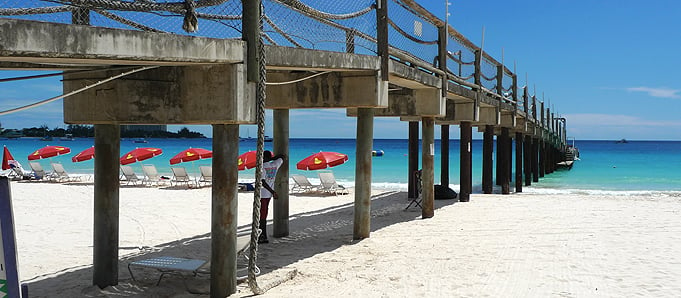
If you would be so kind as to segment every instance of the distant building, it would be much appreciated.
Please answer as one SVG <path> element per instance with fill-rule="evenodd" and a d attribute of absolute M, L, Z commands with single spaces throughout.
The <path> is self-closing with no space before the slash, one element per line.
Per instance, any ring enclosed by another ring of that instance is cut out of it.
<path fill-rule="evenodd" d="M 121 125 L 121 132 L 134 131 L 143 131 L 147 132 L 158 131 L 167 131 L 167 125 Z"/>

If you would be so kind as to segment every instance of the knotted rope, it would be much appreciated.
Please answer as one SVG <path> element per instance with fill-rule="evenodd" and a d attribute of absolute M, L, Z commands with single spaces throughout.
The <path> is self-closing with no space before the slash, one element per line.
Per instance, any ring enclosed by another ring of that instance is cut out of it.
<path fill-rule="evenodd" d="M 261 197 L 260 191 L 262 187 L 262 176 L 265 128 L 265 110 L 266 66 L 263 31 L 264 15 L 264 6 L 261 1 L 259 20 L 259 35 L 257 47 L 257 51 L 259 63 L 259 81 L 256 86 L 256 117 L 258 129 L 257 138 L 255 182 L 252 220 L 251 243 L 249 250 L 248 282 L 250 288 L 253 293 L 259 295 L 265 292 L 257 283 L 256 276 L 257 251 L 258 247 L 257 241 L 259 236 L 258 230 L 259 226 L 261 203 L 260 201 Z M 260 231 L 260 233 L 266 233 L 266 231 Z"/>
<path fill-rule="evenodd" d="M 182 29 L 189 33 L 198 31 L 198 19 L 196 11 L 196 3 L 192 0 L 185 0 L 185 14 Z"/>

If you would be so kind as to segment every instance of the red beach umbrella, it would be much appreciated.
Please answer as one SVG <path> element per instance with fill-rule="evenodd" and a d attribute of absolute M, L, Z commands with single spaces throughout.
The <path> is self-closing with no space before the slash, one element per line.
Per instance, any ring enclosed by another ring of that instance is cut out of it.
<path fill-rule="evenodd" d="M 348 156 L 345 154 L 334 152 L 319 152 L 311 155 L 302 160 L 297 163 L 297 169 L 304 170 L 317 170 L 335 166 L 342 164 L 348 160 Z"/>
<path fill-rule="evenodd" d="M 4 148 L 3 157 L 1 169 L 3 170 L 7 170 L 11 168 L 10 165 L 11 163 L 15 163 L 16 162 L 15 160 L 9 151 L 9 150 L 5 145 Z"/>
<path fill-rule="evenodd" d="M 94 146 L 91 147 L 86 149 L 82 151 L 73 157 L 72 156 L 72 161 L 75 162 L 79 162 L 88 160 L 94 158 L 95 151 Z"/>
<path fill-rule="evenodd" d="M 120 158 L 120 164 L 125 165 L 144 160 L 151 158 L 158 155 L 162 154 L 162 149 L 158 148 L 137 148 L 127 153 Z"/>
<path fill-rule="evenodd" d="M 193 161 L 206 158 L 212 158 L 212 151 L 200 148 L 189 148 L 179 153 L 169 160 L 171 165 L 176 164 L 183 162 Z"/>
<path fill-rule="evenodd" d="M 64 154 L 70 153 L 70 148 L 62 146 L 47 146 L 37 150 L 28 156 L 28 160 L 35 160 L 44 158 L 48 158 Z"/>
<path fill-rule="evenodd" d="M 238 170 L 243 170 L 252 168 L 256 167 L 257 159 L 257 151 L 248 151 L 248 152 L 241 154 L 238 158 Z"/>

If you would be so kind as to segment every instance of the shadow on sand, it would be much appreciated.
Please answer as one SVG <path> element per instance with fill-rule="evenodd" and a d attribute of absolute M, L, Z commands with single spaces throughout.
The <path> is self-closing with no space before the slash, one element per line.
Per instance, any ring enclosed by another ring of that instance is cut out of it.
<path fill-rule="evenodd" d="M 205 260 L 209 260 L 211 247 L 210 234 L 204 234 L 152 247 L 121 247 L 120 255 L 126 254 L 119 260 L 119 285 L 102 289 L 92 286 L 92 266 L 66 269 L 60 272 L 40 277 L 28 282 L 30 297 L 53 297 L 56 289 L 68 289 L 57 291 L 62 295 L 72 295 L 90 297 L 164 297 L 182 293 L 208 294 L 209 286 L 209 275 L 205 274 L 184 279 L 175 275 L 165 276 L 159 286 L 154 285 L 160 275 L 156 270 L 135 269 L 136 282 L 132 280 L 128 271 L 127 264 L 131 261 L 162 256 L 170 256 Z M 346 203 L 318 210 L 291 215 L 289 225 L 290 236 L 270 239 L 270 244 L 259 245 L 257 262 L 262 271 L 261 276 L 317 254 L 332 251 L 340 247 L 358 243 L 362 240 L 353 240 L 354 203 Z M 408 203 L 406 192 L 386 192 L 372 197 L 371 214 L 371 232 L 377 231 L 389 225 L 421 219 L 421 209 L 417 207 L 405 208 Z M 435 200 L 435 209 L 454 204 L 457 200 Z M 250 231 L 250 225 L 238 227 L 240 232 Z M 270 222 L 268 228 L 271 236 L 272 227 Z M 291 200 L 295 200 L 295 196 L 291 195 Z M 204 269 L 210 268 L 205 264 Z"/>

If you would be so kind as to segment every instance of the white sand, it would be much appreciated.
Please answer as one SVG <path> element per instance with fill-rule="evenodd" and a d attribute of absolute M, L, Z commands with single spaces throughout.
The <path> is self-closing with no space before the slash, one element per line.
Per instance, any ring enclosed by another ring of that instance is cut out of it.
<path fill-rule="evenodd" d="M 593 297 L 681 297 L 681 198 L 668 196 L 559 195 L 518 194 L 509 196 L 493 195 L 473 195 L 470 202 L 436 201 L 435 218 L 421 221 L 419 209 L 404 210 L 406 193 L 376 192 L 372 205 L 372 231 L 370 239 L 352 241 L 354 195 L 337 196 L 291 196 L 291 235 L 260 247 L 259 263 L 264 272 L 258 279 L 264 286 L 286 272 L 298 271 L 293 279 L 269 290 L 263 297 Z M 187 290 L 206 293 L 209 281 L 206 276 L 188 277 L 186 289 L 180 277 L 170 276 L 155 287 L 156 272 L 140 271 L 141 282 L 132 282 L 126 266 L 130 260 L 164 255 L 204 259 L 210 259 L 210 188 L 184 190 L 132 187 L 120 188 L 120 285 L 102 290 L 91 286 L 93 186 L 12 182 L 21 279 L 28 283 L 31 297 L 209 297 L 204 294 L 190 294 Z M 240 193 L 239 228 L 250 224 L 252 194 Z M 240 284 L 236 296 L 251 296 L 245 284 Z"/>

